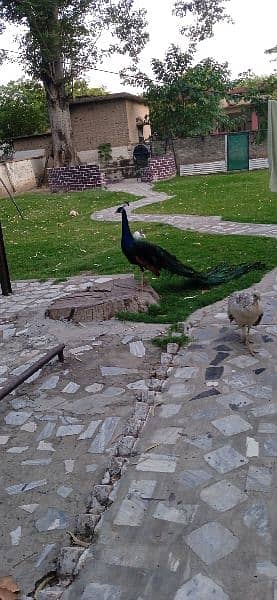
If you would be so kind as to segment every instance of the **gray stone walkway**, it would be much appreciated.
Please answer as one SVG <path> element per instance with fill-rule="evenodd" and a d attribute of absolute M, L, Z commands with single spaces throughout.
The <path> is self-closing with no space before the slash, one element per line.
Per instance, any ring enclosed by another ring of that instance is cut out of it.
<path fill-rule="evenodd" d="M 109 460 L 108 450 L 115 440 L 119 441 L 126 424 L 136 409 L 136 389 L 145 389 L 151 367 L 159 360 L 160 352 L 148 341 L 163 330 L 165 326 L 125 323 L 114 320 L 79 325 L 45 319 L 45 310 L 54 299 L 97 284 L 97 289 L 109 287 L 112 277 L 79 276 L 58 284 L 50 281 L 43 283 L 35 281 L 13 283 L 13 295 L 6 297 L 0 296 L 0 389 L 12 376 L 20 373 L 56 344 L 62 342 L 66 344 L 64 365 L 55 359 L 0 402 L 0 439 L 1 461 L 0 518 L 1 523 L 0 576 L 12 575 L 24 593 L 31 592 L 39 579 L 55 568 L 61 546 L 71 544 L 67 531 L 75 531 L 75 516 L 86 512 L 88 499 L 95 484 L 101 483 Z"/>
<path fill-rule="evenodd" d="M 276 389 L 277 385 L 277 269 L 255 286 L 261 291 L 265 308 L 263 324 L 252 335 L 258 353 L 254 358 L 244 350 L 237 327 L 230 326 L 226 316 L 226 300 L 196 312 L 186 324 L 193 342 L 176 354 L 162 354 L 162 364 L 167 365 L 167 377 L 159 397 L 159 405 L 153 410 L 137 443 L 128 468 L 120 482 L 113 504 L 104 514 L 98 526 L 98 535 L 83 569 L 73 584 L 60 597 L 65 600 L 275 600 L 277 596 L 276 498 L 277 416 Z"/>
<path fill-rule="evenodd" d="M 169 199 L 168 195 L 162 192 L 155 192 L 150 184 L 138 182 L 135 180 L 124 180 L 123 182 L 110 185 L 109 190 L 118 192 L 122 191 L 139 196 L 144 196 L 140 200 L 132 202 L 127 210 L 129 221 L 150 222 L 162 223 L 176 227 L 182 230 L 190 230 L 205 233 L 232 235 L 251 235 L 277 238 L 277 225 L 248 223 L 236 223 L 222 220 L 220 216 L 175 215 L 135 214 L 132 212 L 136 209 L 147 205 L 164 201 Z M 120 215 L 115 214 L 115 208 L 113 207 L 95 212 L 91 218 L 97 220 L 114 221 L 120 220 Z"/>

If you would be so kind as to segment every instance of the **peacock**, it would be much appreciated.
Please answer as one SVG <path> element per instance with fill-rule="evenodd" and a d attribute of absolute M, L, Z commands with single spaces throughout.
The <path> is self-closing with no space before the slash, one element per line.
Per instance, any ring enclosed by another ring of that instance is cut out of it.
<path fill-rule="evenodd" d="M 122 217 L 122 224 L 121 247 L 123 253 L 131 264 L 137 265 L 141 270 L 142 274 L 141 283 L 141 288 L 143 291 L 143 275 L 145 270 L 152 272 L 155 276 L 159 277 L 162 270 L 190 279 L 203 286 L 208 287 L 221 284 L 238 277 L 254 269 L 259 269 L 263 266 L 261 262 L 251 263 L 245 263 L 238 265 L 231 266 L 224 263 L 209 269 L 205 272 L 199 272 L 184 264 L 173 255 L 166 250 L 159 246 L 142 239 L 135 239 L 131 232 L 128 221 L 125 205 L 118 207 L 115 213 L 121 213 Z"/>
<path fill-rule="evenodd" d="M 234 292 L 228 299 L 227 313 L 231 323 L 234 321 L 243 331 L 243 340 L 246 346 L 253 356 L 256 352 L 250 345 L 251 341 L 249 338 L 250 327 L 259 325 L 263 316 L 263 308 L 261 302 L 261 298 L 259 292 Z"/>

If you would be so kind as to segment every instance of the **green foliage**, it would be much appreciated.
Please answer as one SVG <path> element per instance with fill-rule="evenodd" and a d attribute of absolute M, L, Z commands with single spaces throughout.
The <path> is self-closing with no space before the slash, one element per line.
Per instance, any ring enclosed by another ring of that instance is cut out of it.
<path fill-rule="evenodd" d="M 190 339 L 187 335 L 183 333 L 183 323 L 175 323 L 169 327 L 168 327 L 165 333 L 156 337 L 151 340 L 152 344 L 160 348 L 166 352 L 167 344 L 172 343 L 176 343 L 182 347 L 188 345 Z"/>
<path fill-rule="evenodd" d="M 8 141 L 15 137 L 23 135 L 30 135 L 34 133 L 44 133 L 49 127 L 48 114 L 43 87 L 37 82 L 33 80 L 22 80 L 12 81 L 5 85 L 0 85 L 0 141 Z"/>
<path fill-rule="evenodd" d="M 73 98 L 83 96 L 101 96 L 109 94 L 104 86 L 98 87 L 90 87 L 86 80 L 83 78 L 79 79 L 75 79 L 72 86 L 72 82 L 66 85 L 66 91 L 68 96 Z"/>
<path fill-rule="evenodd" d="M 266 76 L 257 76 L 250 71 L 240 74 L 236 80 L 232 82 L 232 88 L 241 87 L 241 93 L 238 95 L 228 95 L 234 102 L 240 102 L 242 99 L 251 103 L 251 107 L 255 110 L 259 118 L 259 129 L 265 133 L 259 137 L 258 141 L 262 141 L 266 136 L 268 112 L 268 98 L 277 99 L 277 73 Z"/>
<path fill-rule="evenodd" d="M 220 99 L 224 97 L 229 87 L 229 71 L 226 63 L 221 65 L 209 57 L 194 66 L 191 66 L 192 56 L 181 52 L 179 48 L 172 45 L 163 62 L 156 60 L 151 61 L 156 80 L 152 82 L 146 82 L 145 98 L 150 108 L 150 119 L 152 131 L 163 137 L 182 137 L 204 135 L 210 132 L 226 118 L 220 104 Z"/>
<path fill-rule="evenodd" d="M 158 204 L 152 204 L 137 210 L 136 213 L 173 214 L 180 214 L 215 215 L 220 216 L 224 219 L 238 222 L 271 223 L 277 223 L 276 194 L 269 191 L 267 169 L 252 172 L 186 177 L 177 177 L 173 179 L 155 184 L 155 190 L 168 193 L 170 199 Z"/>
<path fill-rule="evenodd" d="M 106 163 L 112 159 L 112 151 L 111 144 L 109 143 L 103 143 L 98 146 L 98 153 L 100 161 L 101 161 L 104 163 Z"/>
<path fill-rule="evenodd" d="M 189 24 L 186 24 L 181 27 L 181 33 L 189 37 L 192 43 L 194 43 L 212 37 L 214 26 L 218 23 L 223 21 L 232 22 L 232 20 L 226 12 L 226 3 L 230 0 L 191 0 L 187 1 L 181 0 L 176 0 L 174 3 L 174 12 L 178 17 L 185 18 L 189 17 Z"/>
<path fill-rule="evenodd" d="M 277 56 L 274 55 L 277 55 L 277 45 L 271 48 L 266 50 L 265 53 L 266 54 L 273 55 L 273 57 L 272 62 L 276 62 L 277 60 Z"/>

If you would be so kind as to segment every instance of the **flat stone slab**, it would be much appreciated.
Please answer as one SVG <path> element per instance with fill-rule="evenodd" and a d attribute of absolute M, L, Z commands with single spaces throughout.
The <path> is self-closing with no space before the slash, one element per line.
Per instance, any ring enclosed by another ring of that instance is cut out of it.
<path fill-rule="evenodd" d="M 159 301 L 159 296 L 151 286 L 145 284 L 143 294 L 141 291 L 140 282 L 136 281 L 133 276 L 120 276 L 117 278 L 100 278 L 83 290 L 78 291 L 55 300 L 46 311 L 45 315 L 50 318 L 56 320 L 64 320 L 76 322 L 97 320 L 101 321 L 110 319 L 115 316 L 118 312 L 124 311 L 139 312 L 145 312 L 150 304 L 157 304 Z"/>
<path fill-rule="evenodd" d="M 185 539 L 187 544 L 195 553 L 198 556 L 209 566 L 218 560 L 225 557 L 237 548 L 239 541 L 237 537 L 230 531 L 217 522 L 212 522 L 204 525 L 190 534 Z"/>
<path fill-rule="evenodd" d="M 198 572 L 194 578 L 190 580 L 181 587 L 178 591 L 173 600 L 191 600 L 196 599 L 215 600 L 228 600 L 229 596 L 225 594 L 221 587 L 217 585 L 214 581 Z"/>

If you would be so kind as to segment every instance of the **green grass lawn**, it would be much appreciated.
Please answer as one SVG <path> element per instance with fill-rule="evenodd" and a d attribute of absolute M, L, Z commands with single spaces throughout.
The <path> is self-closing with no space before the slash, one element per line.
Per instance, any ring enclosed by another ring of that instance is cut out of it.
<path fill-rule="evenodd" d="M 25 217 L 22 221 L 10 201 L 5 199 L 0 200 L 0 217 L 5 238 L 8 260 L 12 279 L 45 279 L 49 278 L 62 279 L 83 272 L 103 274 L 135 272 L 139 276 L 139 270 L 129 264 L 121 252 L 120 243 L 121 223 L 106 223 L 91 221 L 90 214 L 97 209 L 120 204 L 127 199 L 135 199 L 125 194 L 97 191 L 56 195 L 46 194 L 26 194 L 16 199 Z M 182 321 L 196 309 L 221 299 L 234 290 L 246 287 L 259 280 L 264 273 L 277 265 L 277 249 L 276 240 L 256 237 L 208 235 L 182 231 L 161 224 L 141 223 L 147 239 L 162 246 L 182 260 L 198 270 L 204 270 L 223 261 L 234 264 L 259 260 L 264 261 L 266 266 L 263 270 L 251 272 L 236 280 L 203 292 L 189 281 L 164 274 L 158 280 L 148 273 L 147 278 L 160 295 L 161 302 L 159 307 L 152 307 L 148 314 L 125 315 L 125 317 L 143 321 L 164 323 Z M 68 216 L 71 209 L 77 210 L 80 214 L 76 218 Z M 141 227 L 136 223 L 135 228 Z"/>
<path fill-rule="evenodd" d="M 124 193 L 113 193 L 100 190 L 94 190 L 89 192 L 56 194 L 28 193 L 17 197 L 16 201 L 24 216 L 22 220 L 9 199 L 0 199 L 0 218 L 6 243 L 11 279 L 29 279 L 33 278 L 44 279 L 55 277 L 59 278 L 74 275 L 84 271 L 105 272 L 105 267 L 113 257 L 113 252 L 120 236 L 120 225 L 91 221 L 90 216 L 94 211 L 113 206 L 118 206 L 127 200 L 131 202 L 137 198 Z M 72 208 L 79 213 L 79 217 L 72 217 L 68 214 Z"/>
<path fill-rule="evenodd" d="M 138 209 L 138 213 L 215 215 L 220 216 L 225 220 L 260 223 L 277 223 L 277 194 L 269 192 L 269 175 L 267 170 L 258 170 L 260 171 L 214 175 L 177 177 L 173 179 L 155 184 L 154 190 L 165 192 L 172 197 L 170 200 Z"/>

